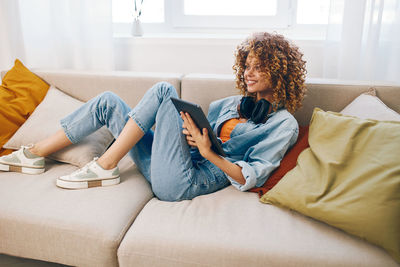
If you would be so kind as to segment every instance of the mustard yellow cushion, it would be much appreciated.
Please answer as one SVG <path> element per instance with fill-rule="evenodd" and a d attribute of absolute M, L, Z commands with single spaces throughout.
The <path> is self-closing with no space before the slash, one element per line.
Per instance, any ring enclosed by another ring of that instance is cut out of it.
<path fill-rule="evenodd" d="M 261 198 L 261 202 L 277 205 L 298 211 L 303 214 L 324 222 L 383 247 L 400 263 L 400 122 L 368 120 L 315 109 L 311 121 L 309 132 L 309 148 L 303 151 L 298 158 L 297 166 L 285 175 L 281 181 Z"/>
<path fill-rule="evenodd" d="M 17 59 L 13 68 L 5 74 L 0 87 L 0 146 L 0 156 L 11 152 L 11 150 L 3 150 L 3 146 L 26 120 L 45 96 L 50 86 L 29 70 Z"/>

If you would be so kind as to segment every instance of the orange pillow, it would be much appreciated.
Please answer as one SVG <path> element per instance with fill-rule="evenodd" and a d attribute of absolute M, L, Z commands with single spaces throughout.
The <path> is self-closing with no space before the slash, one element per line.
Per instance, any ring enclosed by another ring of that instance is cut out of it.
<path fill-rule="evenodd" d="M 284 157 L 280 163 L 280 166 L 276 170 L 272 172 L 270 176 L 264 184 L 263 186 L 250 189 L 249 191 L 252 192 L 258 193 L 260 198 L 262 196 L 276 185 L 283 177 L 289 171 L 295 167 L 297 163 L 297 159 L 300 153 L 305 149 L 309 147 L 308 138 L 309 126 L 304 126 L 299 128 L 299 135 L 297 141 L 293 147 L 286 153 Z"/>
<path fill-rule="evenodd" d="M 5 150 L 2 147 L 11 137 L 33 112 L 36 107 L 43 99 L 49 89 L 49 85 L 29 70 L 17 59 L 13 68 L 6 73 L 2 80 L 2 84 L 0 88 L 0 155 L 10 154 L 13 150 Z"/>

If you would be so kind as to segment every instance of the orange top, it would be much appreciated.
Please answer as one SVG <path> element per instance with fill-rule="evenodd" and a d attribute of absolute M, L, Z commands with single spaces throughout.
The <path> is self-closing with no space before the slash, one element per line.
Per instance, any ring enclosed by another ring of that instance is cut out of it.
<path fill-rule="evenodd" d="M 233 130 L 238 123 L 242 123 L 239 118 L 233 118 L 228 120 L 223 124 L 223 125 L 220 132 L 220 137 L 223 143 L 229 140 L 230 139 L 230 135 Z"/>

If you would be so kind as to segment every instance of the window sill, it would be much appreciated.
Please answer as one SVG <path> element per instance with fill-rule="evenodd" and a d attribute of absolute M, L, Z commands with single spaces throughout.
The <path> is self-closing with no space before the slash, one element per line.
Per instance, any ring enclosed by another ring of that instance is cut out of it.
<path fill-rule="evenodd" d="M 241 40 L 247 37 L 249 35 L 245 34 L 228 34 L 214 33 L 216 34 L 208 33 L 146 33 L 142 36 L 134 36 L 127 34 L 114 34 L 114 38 L 117 39 L 127 38 L 140 39 L 209 39 L 230 40 Z"/>
<path fill-rule="evenodd" d="M 217 33 L 213 34 L 207 33 L 146 33 L 142 36 L 134 36 L 127 34 L 114 34 L 114 39 L 116 42 L 145 44 L 159 42 L 160 44 L 171 43 L 183 44 L 186 43 L 193 43 L 197 42 L 202 43 L 233 44 L 237 45 L 250 35 L 248 34 L 225 34 Z M 290 35 L 281 33 L 286 37 L 295 42 L 300 44 L 317 45 L 321 45 L 325 40 L 321 38 L 317 38 L 291 37 Z"/>
<path fill-rule="evenodd" d="M 170 28 L 166 25 L 160 24 L 153 24 L 143 23 L 142 27 L 144 34 L 142 37 L 135 37 L 130 35 L 132 24 L 128 23 L 114 23 L 113 27 L 114 37 L 118 39 L 124 38 L 145 39 L 176 39 L 180 40 L 185 39 L 190 40 L 237 40 L 243 40 L 250 34 L 253 32 L 266 31 L 279 33 L 292 40 L 317 41 L 325 40 L 327 25 L 306 25 L 298 24 L 282 29 L 275 28 L 255 29 L 246 29 L 200 28 L 190 28 L 185 27 L 177 28 Z"/>

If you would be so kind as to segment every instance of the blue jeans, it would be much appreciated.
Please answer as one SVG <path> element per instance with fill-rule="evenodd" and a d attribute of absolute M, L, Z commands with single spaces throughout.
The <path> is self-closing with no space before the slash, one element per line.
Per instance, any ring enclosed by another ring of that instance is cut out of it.
<path fill-rule="evenodd" d="M 175 201 L 191 199 L 197 196 L 212 193 L 225 187 L 230 184 L 224 172 L 209 161 L 199 156 L 192 156 L 191 150 L 182 131 L 182 120 L 169 97 L 178 97 L 175 88 L 170 84 L 163 82 L 158 83 L 148 90 L 137 106 L 133 110 L 119 97 L 111 92 L 105 92 L 90 100 L 77 110 L 61 120 L 61 125 L 68 139 L 73 143 L 77 143 L 85 137 L 105 125 L 116 139 L 119 135 L 130 117 L 143 130 L 144 135 L 140 140 L 128 153 L 135 163 L 140 171 L 151 185 L 153 192 L 160 200 Z M 155 132 L 150 128 L 156 123 Z"/>

